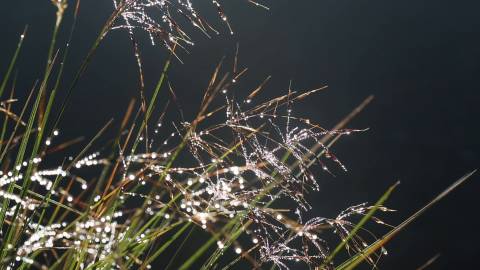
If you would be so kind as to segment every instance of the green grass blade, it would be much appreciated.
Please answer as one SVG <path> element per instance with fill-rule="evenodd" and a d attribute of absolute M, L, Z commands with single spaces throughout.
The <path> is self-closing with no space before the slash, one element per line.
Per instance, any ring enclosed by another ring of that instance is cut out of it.
<path fill-rule="evenodd" d="M 21 49 L 25 36 L 27 32 L 28 26 L 26 26 L 22 34 L 21 33 L 20 39 L 17 45 L 17 47 L 12 58 L 7 70 L 6 74 L 4 77 L 2 82 L 0 86 L 0 97 L 1 97 L 3 93 L 9 79 L 12 71 L 14 67 Z"/>
<path fill-rule="evenodd" d="M 399 184 L 401 182 L 398 182 L 393 185 L 387 189 L 387 190 L 380 198 L 375 204 L 350 232 L 348 236 L 344 239 L 342 241 L 325 260 L 320 268 L 324 267 L 333 261 L 334 257 L 339 253 L 367 222 L 372 218 L 375 213 L 384 203 L 389 197 L 393 191 Z"/>
<path fill-rule="evenodd" d="M 2 126 L 2 130 L 0 136 L 0 153 L 2 152 L 2 148 L 4 143 L 5 136 L 8 128 L 9 117 L 7 113 L 5 113 L 5 115 L 4 122 Z M 16 77 L 15 75 L 12 84 L 12 88 L 10 96 L 10 99 L 13 99 L 14 95 L 15 88 L 17 79 L 17 75 Z M 11 110 L 11 104 L 8 104 L 6 107 L 7 112 Z M 8 146 L 9 145 L 5 144 L 6 146 L 4 147 L 8 148 Z M 21 117 L 19 117 L 19 120 L 21 120 Z M 1 162 L 1 157 L 0 159 L 0 164 Z"/>
<path fill-rule="evenodd" d="M 143 265 L 147 265 L 151 263 L 169 247 L 177 238 L 181 236 L 188 227 L 190 227 L 191 223 L 187 223 L 181 228 L 171 237 L 160 247 L 156 250 L 157 251 L 146 260 L 145 261 Z"/>
<path fill-rule="evenodd" d="M 475 170 L 465 175 L 456 181 L 446 189 L 438 195 L 426 205 L 412 215 L 399 225 L 397 226 L 388 233 L 366 248 L 361 252 L 352 257 L 348 260 L 336 268 L 336 270 L 348 270 L 353 269 L 366 259 L 369 256 L 382 247 L 388 242 L 399 232 L 415 220 L 426 211 L 441 200 L 447 195 L 463 183 L 473 175 L 477 171 Z"/>

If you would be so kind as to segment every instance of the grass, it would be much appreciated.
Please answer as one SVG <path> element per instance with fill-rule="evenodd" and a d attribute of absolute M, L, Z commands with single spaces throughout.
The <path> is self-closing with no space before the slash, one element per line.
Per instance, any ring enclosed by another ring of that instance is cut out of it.
<path fill-rule="evenodd" d="M 115 1 L 115 10 L 105 23 L 67 87 L 63 85 L 65 63 L 69 60 L 69 50 L 79 14 L 80 1 L 51 0 L 57 10 L 43 77 L 33 87 L 19 114 L 12 110 L 15 94 L 16 76 L 12 75 L 27 35 L 27 27 L 21 35 L 0 86 L 1 112 L 5 117 L 1 128 L 0 225 L 2 236 L 0 247 L 0 269 L 149 269 L 158 264 L 171 269 L 232 269 L 238 267 L 286 269 L 294 265 L 319 269 L 352 269 L 363 263 L 375 265 L 385 244 L 428 209 L 471 176 L 473 172 L 464 176 L 412 216 L 372 243 L 367 241 L 367 225 L 373 222 L 384 223 L 374 215 L 379 211 L 390 211 L 384 205 L 398 183 L 389 188 L 374 205 L 363 204 L 350 207 L 334 218 L 303 219 L 311 207 L 303 195 L 318 191 L 317 174 L 332 174 L 332 167 L 343 170 L 344 166 L 331 150 L 334 144 L 344 136 L 363 131 L 345 127 L 374 98 L 370 96 L 332 129 L 326 129 L 308 119 L 294 116 L 291 105 L 327 87 L 299 93 L 291 89 L 284 95 L 261 101 L 257 96 L 266 85 L 268 78 L 242 98 L 231 94 L 237 86 L 236 82 L 247 70 L 237 70 L 237 55 L 233 70 L 226 73 L 222 61 L 215 68 L 196 116 L 190 121 L 183 120 L 169 126 L 161 120 L 172 110 L 159 98 L 174 94 L 167 80 L 172 61 L 179 61 L 177 52 L 192 42 L 171 16 L 169 32 L 147 15 L 148 1 L 138 0 Z M 93 144 L 102 141 L 105 131 L 112 128 L 112 120 L 105 124 L 74 158 L 66 158 L 57 168 L 47 168 L 43 165 L 53 138 L 58 136 L 58 128 L 72 96 L 101 43 L 113 29 L 126 29 L 132 42 L 139 72 L 141 101 L 138 105 L 132 98 L 115 138 L 105 145 L 103 153 L 94 153 Z M 150 97 L 145 97 L 139 44 L 135 39 L 134 29 L 144 31 L 166 46 L 169 55 Z M 57 41 L 68 6 L 73 6 L 73 20 L 66 44 L 59 46 Z M 203 243 L 185 260 L 181 254 L 188 250 L 190 239 L 202 239 Z M 193 16 L 188 18 L 203 32 L 216 31 L 208 23 Z M 334 259 L 350 251 L 349 259 L 339 264 Z M 219 15 L 231 31 L 227 18 L 219 5 Z M 87 167 L 100 167 L 100 173 L 84 172 Z M 61 90 L 67 97 L 59 103 L 56 96 Z M 281 208 L 286 203 L 297 210 L 291 211 Z M 190 14 L 195 12 L 180 5 L 179 9 Z M 326 241 L 335 236 L 339 241 Z M 223 105 L 217 106 L 219 100 L 225 100 Z M 171 256 L 166 262 L 161 256 Z"/>

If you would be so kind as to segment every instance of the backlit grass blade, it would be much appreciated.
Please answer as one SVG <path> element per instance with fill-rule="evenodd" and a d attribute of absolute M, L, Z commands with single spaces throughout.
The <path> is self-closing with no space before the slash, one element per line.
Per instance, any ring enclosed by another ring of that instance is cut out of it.
<path fill-rule="evenodd" d="M 393 191 L 401 182 L 397 182 L 389 188 L 387 190 L 367 213 L 356 225 L 350 232 L 346 238 L 342 240 L 340 244 L 336 246 L 336 247 L 332 252 L 325 260 L 320 268 L 322 268 L 332 262 L 334 258 L 353 238 L 362 228 L 373 216 L 376 212 L 384 203 L 388 199 L 390 195 Z"/>
<path fill-rule="evenodd" d="M 22 46 L 24 41 L 24 39 L 28 29 L 28 26 L 26 26 L 22 34 L 21 35 L 15 51 L 13 56 L 7 69 L 7 71 L 0 85 L 0 99 L 10 78 L 12 72 L 15 65 Z"/>
<path fill-rule="evenodd" d="M 430 208 L 441 200 L 447 195 L 472 176 L 476 171 L 476 170 L 465 175 L 456 181 L 427 204 L 412 215 L 388 233 L 366 248 L 361 252 L 357 254 L 336 268 L 336 270 L 349 270 L 353 269 L 366 259 L 369 256 L 382 247 L 407 226 L 415 220 Z"/>

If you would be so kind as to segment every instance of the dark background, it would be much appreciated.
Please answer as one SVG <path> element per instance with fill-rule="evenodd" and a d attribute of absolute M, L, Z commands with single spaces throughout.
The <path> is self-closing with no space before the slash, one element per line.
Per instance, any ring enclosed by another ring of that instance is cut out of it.
<path fill-rule="evenodd" d="M 191 54 L 182 53 L 183 65 L 175 61 L 171 70 L 170 79 L 188 116 L 193 116 L 214 67 L 223 56 L 232 57 L 236 42 L 240 42 L 240 64 L 249 68 L 248 76 L 241 82 L 247 93 L 269 75 L 273 77 L 262 97 L 284 94 L 291 78 L 295 89 L 310 89 L 327 84 L 329 88 L 295 107 L 297 113 L 312 118 L 326 127 L 331 127 L 365 98 L 373 93 L 375 100 L 348 126 L 370 130 L 344 139 L 333 148 L 350 171 L 334 178 L 326 176 L 321 179 L 322 191 L 313 197 L 314 214 L 331 217 L 350 205 L 365 201 L 374 202 L 388 186 L 400 179 L 402 183 L 388 202 L 389 207 L 400 210 L 386 217 L 391 224 L 398 224 L 455 180 L 480 165 L 480 129 L 478 125 L 479 110 L 480 34 L 479 2 L 434 0 L 414 1 L 354 0 L 276 0 L 266 1 L 271 10 L 267 12 L 240 0 L 224 3 L 236 34 L 231 37 L 212 10 L 210 1 L 193 1 L 223 34 L 209 39 L 198 33 L 191 34 L 197 44 L 189 49 Z M 442 255 L 430 269 L 477 269 L 480 220 L 478 216 L 480 178 L 478 174 L 424 215 L 388 245 L 389 254 L 379 266 L 383 269 L 415 269 L 437 253 Z M 64 140 L 82 135 L 90 138 L 112 116 L 119 121 L 131 97 L 137 97 L 136 68 L 126 32 L 112 32 L 106 39 L 74 94 L 61 127 Z M 0 7 L 0 71 L 3 75 L 24 24 L 29 24 L 29 32 L 20 59 L 18 93 L 24 96 L 36 79 L 42 76 L 48 44 L 54 22 L 54 9 L 47 0 L 3 1 Z M 67 67 L 67 83 L 112 9 L 110 0 L 83 0 L 77 28 L 72 45 L 71 59 Z M 167 51 L 160 46 L 152 46 L 145 40 L 142 44 L 147 85 L 150 90 L 161 71 Z M 67 19 L 59 41 L 62 46 L 71 21 Z"/>

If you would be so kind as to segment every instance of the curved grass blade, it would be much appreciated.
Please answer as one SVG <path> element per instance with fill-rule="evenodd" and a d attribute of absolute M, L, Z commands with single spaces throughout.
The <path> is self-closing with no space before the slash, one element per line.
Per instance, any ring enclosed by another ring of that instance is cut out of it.
<path fill-rule="evenodd" d="M 426 211 L 441 200 L 447 195 L 472 176 L 476 171 L 475 170 L 465 175 L 456 181 L 427 204 L 412 215 L 399 225 L 397 226 L 388 233 L 366 248 L 361 252 L 357 254 L 336 268 L 336 270 L 348 270 L 353 269 L 362 262 L 370 255 L 374 252 L 382 247 L 394 237 L 399 232 L 415 220 Z"/>
<path fill-rule="evenodd" d="M 27 25 L 24 29 L 23 33 L 21 35 L 16 49 L 9 65 L 5 76 L 0 87 L 0 97 L 1 97 L 3 93 L 9 79 L 14 66 L 16 62 L 22 46 L 26 33 L 28 29 L 28 27 Z"/>
<path fill-rule="evenodd" d="M 389 188 L 387 190 L 367 213 L 351 231 L 348 236 L 344 239 L 342 241 L 333 251 L 326 259 L 320 267 L 320 270 L 326 266 L 331 262 L 332 262 L 334 258 L 348 243 L 357 233 L 362 228 L 365 223 L 371 219 L 377 210 L 381 207 L 391 194 L 396 187 L 401 183 L 397 182 Z"/>

